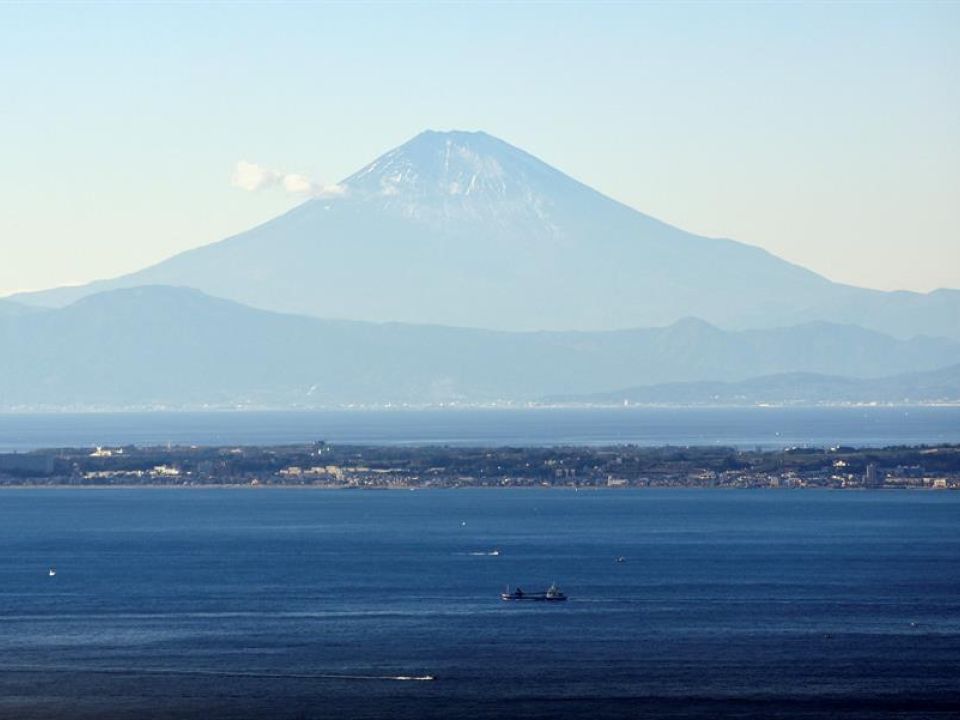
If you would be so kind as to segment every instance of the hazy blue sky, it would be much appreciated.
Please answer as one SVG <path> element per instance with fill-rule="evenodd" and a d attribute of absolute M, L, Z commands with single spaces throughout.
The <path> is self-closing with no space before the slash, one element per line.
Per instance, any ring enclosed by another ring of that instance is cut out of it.
<path fill-rule="evenodd" d="M 278 188 L 250 193 L 231 185 L 231 175 L 240 159 L 332 183 L 425 128 L 483 129 L 519 146 L 607 194 L 687 230 L 753 243 L 840 281 L 880 288 L 960 287 L 960 4 L 448 4 L 355 4 L 0 5 L 0 129 L 3 164 L 0 187 L 0 293 L 83 281 L 130 271 L 184 249 L 217 240 L 274 216 L 299 200 Z"/>

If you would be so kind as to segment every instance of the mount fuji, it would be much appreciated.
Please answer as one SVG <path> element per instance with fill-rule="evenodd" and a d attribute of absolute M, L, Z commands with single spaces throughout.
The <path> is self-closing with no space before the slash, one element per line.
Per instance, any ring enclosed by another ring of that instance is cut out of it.
<path fill-rule="evenodd" d="M 500 330 L 604 330 L 665 325 L 693 316 L 726 329 L 771 328 L 816 321 L 856 325 L 902 338 L 923 334 L 960 339 L 960 290 L 939 290 L 928 294 L 874 291 L 838 284 L 760 249 L 727 239 L 701 237 L 663 223 L 599 193 L 515 147 L 483 132 L 425 132 L 382 156 L 340 183 L 337 196 L 312 198 L 283 215 L 239 235 L 177 255 L 139 272 L 82 286 L 22 294 L 12 298 L 23 305 L 60 307 L 100 291 L 147 285 L 184 286 L 261 309 L 335 319 L 432 324 Z"/>

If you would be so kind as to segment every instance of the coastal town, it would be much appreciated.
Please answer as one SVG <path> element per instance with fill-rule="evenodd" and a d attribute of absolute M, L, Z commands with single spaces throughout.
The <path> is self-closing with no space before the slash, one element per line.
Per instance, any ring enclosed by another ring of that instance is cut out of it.
<path fill-rule="evenodd" d="M 604 447 L 540 447 L 372 446 L 333 445 L 320 441 L 308 444 L 273 446 L 192 446 L 67 448 L 0 454 L 0 487 L 31 486 L 109 487 L 114 486 L 214 486 L 412 489 L 475 487 L 613 488 L 671 487 L 709 488 L 960 489 L 960 445 L 864 448 L 842 446 L 744 450 L 727 447 L 647 447 L 631 445 Z"/>

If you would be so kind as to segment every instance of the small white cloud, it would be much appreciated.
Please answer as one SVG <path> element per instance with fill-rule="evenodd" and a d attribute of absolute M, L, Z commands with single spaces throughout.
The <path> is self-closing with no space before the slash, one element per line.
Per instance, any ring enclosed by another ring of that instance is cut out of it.
<path fill-rule="evenodd" d="M 284 189 L 288 192 L 294 194 L 313 194 L 314 188 L 313 182 L 305 176 L 298 174 L 287 174 L 282 177 L 282 184 Z"/>
<path fill-rule="evenodd" d="M 333 197 L 342 195 L 346 192 L 346 188 L 336 184 L 326 185 L 314 181 L 305 175 L 294 173 L 285 173 L 267 168 L 247 161 L 239 161 L 236 165 L 231 180 L 232 185 L 247 191 L 257 191 L 275 187 L 279 187 L 291 194 L 312 197 Z"/>
<path fill-rule="evenodd" d="M 275 172 L 257 164 L 239 160 L 236 164 L 231 180 L 231 185 L 249 191 L 256 191 L 264 189 L 276 184 L 280 176 Z"/>

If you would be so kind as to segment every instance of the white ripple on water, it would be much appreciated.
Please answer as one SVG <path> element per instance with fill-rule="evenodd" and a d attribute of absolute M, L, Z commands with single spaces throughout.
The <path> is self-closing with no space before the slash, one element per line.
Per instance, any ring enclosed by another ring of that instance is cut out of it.
<path fill-rule="evenodd" d="M 376 675 L 325 673 L 278 673 L 197 669 L 151 668 L 124 668 L 104 667 L 98 668 L 55 665 L 13 665 L 0 667 L 0 672 L 9 672 L 30 673 L 34 672 L 55 673 L 119 675 L 154 675 L 232 677 L 266 679 L 302 679 L 306 680 L 323 679 L 344 680 L 420 682 L 435 681 L 436 677 L 432 675 Z"/>

